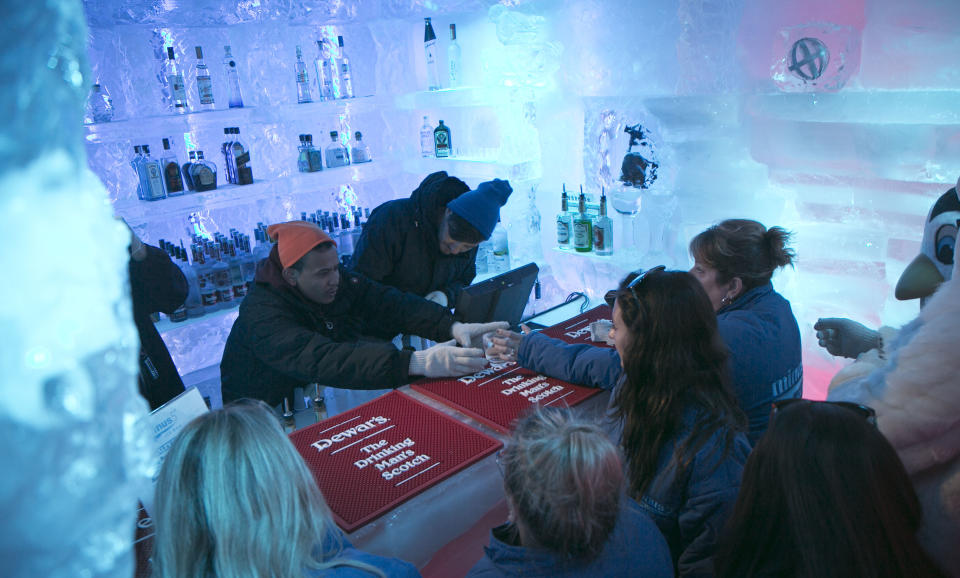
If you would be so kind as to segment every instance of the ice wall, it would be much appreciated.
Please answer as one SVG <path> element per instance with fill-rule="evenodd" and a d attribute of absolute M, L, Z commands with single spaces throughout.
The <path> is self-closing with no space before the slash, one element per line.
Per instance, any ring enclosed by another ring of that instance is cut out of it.
<path fill-rule="evenodd" d="M 0 381 L 0 447 L 4 474 L 0 478 L 0 558 L 5 576 L 131 576 L 134 567 L 131 552 L 139 482 L 146 481 L 146 443 L 132 425 L 148 408 L 136 389 L 137 336 L 132 322 L 126 276 L 128 234 L 113 220 L 102 184 L 88 171 L 81 138 L 82 109 L 90 79 L 85 48 L 86 30 L 80 1 L 65 0 L 22 4 L 4 13 L 0 33 L 16 41 L 0 60 L 5 84 L 0 103 L 6 119 L 0 131 L 0 149 L 7 160 L 0 169 L 0 252 L 6 280 L 0 293 L 0 356 L 5 373 Z"/>

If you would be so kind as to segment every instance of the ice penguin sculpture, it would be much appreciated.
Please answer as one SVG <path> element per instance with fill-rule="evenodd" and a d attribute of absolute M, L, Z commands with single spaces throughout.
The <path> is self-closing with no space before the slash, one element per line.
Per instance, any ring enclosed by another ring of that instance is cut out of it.
<path fill-rule="evenodd" d="M 908 267 L 897 286 L 897 296 L 920 297 L 925 302 L 918 317 L 902 328 L 888 343 L 884 340 L 883 355 L 873 370 L 832 385 L 827 398 L 832 401 L 852 401 L 873 407 L 877 414 L 878 426 L 897 451 L 911 477 L 921 503 L 924 517 L 919 536 L 924 547 L 950 576 L 960 576 L 960 465 L 960 356 L 957 351 L 960 337 L 960 261 L 955 255 L 955 244 L 960 210 L 959 183 L 936 201 L 926 222 L 921 253 Z M 864 364 L 859 360 L 850 367 Z"/>

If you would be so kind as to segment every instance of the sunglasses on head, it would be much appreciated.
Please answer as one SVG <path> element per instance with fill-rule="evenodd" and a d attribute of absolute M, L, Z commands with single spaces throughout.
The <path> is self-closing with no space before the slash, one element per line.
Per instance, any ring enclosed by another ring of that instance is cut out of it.
<path fill-rule="evenodd" d="M 789 406 L 799 402 L 816 403 L 825 403 L 845 408 L 858 414 L 866 421 L 875 427 L 877 426 L 877 419 L 875 410 L 873 408 L 852 402 L 836 401 L 826 401 L 816 402 L 800 398 L 792 398 L 790 399 L 779 400 L 772 403 L 771 414 L 771 421 L 777 412 Z"/>
<path fill-rule="evenodd" d="M 629 289 L 634 298 L 639 300 L 636 293 L 635 289 L 641 285 L 643 281 L 649 274 L 654 272 L 665 271 L 666 267 L 663 265 L 658 265 L 642 272 L 634 271 L 638 275 L 626 285 L 626 289 Z M 610 290 L 605 295 L 605 300 L 608 305 L 612 307 L 616 299 L 618 290 Z"/>

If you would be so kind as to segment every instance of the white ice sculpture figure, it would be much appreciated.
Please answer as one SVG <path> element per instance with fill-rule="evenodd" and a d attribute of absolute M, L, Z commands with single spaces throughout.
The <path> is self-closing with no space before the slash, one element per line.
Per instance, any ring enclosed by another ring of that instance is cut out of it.
<path fill-rule="evenodd" d="M 0 109 L 7 112 L 0 134 L 0 147 L 5 159 L 0 171 L 0 254 L 6 281 L 0 290 L 0 434 L 3 474 L 0 478 L 0 557 L 5 577 L 127 577 L 133 574 L 132 544 L 139 482 L 145 479 L 148 440 L 137 434 L 133 424 L 148 410 L 136 387 L 137 340 L 127 289 L 127 233 L 113 219 L 102 184 L 86 168 L 81 128 L 85 98 L 93 82 L 86 65 L 86 29 L 80 0 L 18 3 L 0 22 L 3 37 L 18 39 L 0 58 L 5 87 L 0 93 Z"/>

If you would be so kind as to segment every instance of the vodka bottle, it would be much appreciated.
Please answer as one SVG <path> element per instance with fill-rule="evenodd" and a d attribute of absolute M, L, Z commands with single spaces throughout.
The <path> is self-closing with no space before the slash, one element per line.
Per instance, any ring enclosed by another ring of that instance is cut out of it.
<path fill-rule="evenodd" d="M 235 166 L 233 160 L 233 152 L 232 131 L 228 126 L 223 129 L 224 137 L 224 141 L 221 146 L 221 151 L 223 155 L 225 163 L 224 164 L 227 176 L 227 180 L 229 183 L 236 184 L 236 179 Z"/>
<path fill-rule="evenodd" d="M 322 97 L 323 100 L 335 100 L 341 98 L 341 87 L 335 51 L 327 40 L 323 38 L 321 51 L 322 61 L 322 68 L 324 77 Z"/>
<path fill-rule="evenodd" d="M 610 255 L 613 251 L 613 241 L 612 220 L 607 216 L 606 201 L 605 193 L 602 188 L 599 211 L 599 216 L 593 221 L 593 244 L 595 252 L 599 255 Z"/>
<path fill-rule="evenodd" d="M 242 97 L 239 80 L 239 76 L 235 60 L 232 54 L 230 45 L 224 45 L 225 55 L 223 60 L 224 68 L 230 93 L 229 100 L 229 108 L 238 108 L 243 107 Z"/>
<path fill-rule="evenodd" d="M 427 17 L 425 21 L 424 47 L 425 51 L 428 90 L 437 90 L 441 89 L 437 58 L 437 38 L 431 23 L 431 18 Z"/>
<path fill-rule="evenodd" d="M 369 148 L 366 143 L 362 139 L 362 133 L 358 130 L 355 134 L 355 139 L 352 144 L 352 162 L 353 164 L 370 162 L 372 159 L 370 155 Z"/>
<path fill-rule="evenodd" d="M 184 80 L 183 76 L 176 63 L 173 47 L 167 47 L 167 59 L 165 67 L 165 76 L 170 90 L 171 106 L 177 113 L 184 113 L 188 112 L 188 107 Z"/>
<path fill-rule="evenodd" d="M 235 173 L 235 184 L 242 185 L 253 184 L 252 168 L 249 166 L 250 158 L 250 153 L 240 141 L 239 131 L 239 127 L 231 127 L 231 134 L 233 135 L 232 146 L 232 161 L 234 165 Z"/>
<path fill-rule="evenodd" d="M 349 265 L 349 258 L 344 261 L 345 257 L 351 257 L 354 251 L 353 238 L 353 234 L 350 229 L 350 225 L 345 215 L 341 214 L 340 217 L 341 229 L 337 241 L 337 248 L 339 252 L 341 260 L 345 265 Z"/>
<path fill-rule="evenodd" d="M 135 145 L 134 150 L 135 154 L 130 163 L 137 176 L 137 196 L 139 200 L 144 200 L 144 193 L 147 187 L 144 182 L 143 175 L 140 166 L 143 160 L 142 148 L 141 145 Z"/>
<path fill-rule="evenodd" d="M 163 174 L 165 188 L 168 196 L 179 196 L 184 194 L 184 185 L 180 170 L 180 166 L 175 154 L 171 149 L 169 139 L 162 138 L 163 150 L 160 161 Z"/>
<path fill-rule="evenodd" d="M 243 251 L 241 259 L 241 266 L 248 294 L 255 282 L 255 277 L 257 266 L 257 260 L 251 251 L 250 240 L 249 236 L 244 235 L 242 238 Z"/>
<path fill-rule="evenodd" d="M 87 108 L 85 121 L 89 123 L 102 123 L 112 121 L 114 114 L 114 110 L 111 97 L 104 87 L 100 84 L 94 84 L 88 97 Z"/>
<path fill-rule="evenodd" d="M 201 192 L 216 189 L 217 185 L 217 172 L 216 165 L 212 162 L 204 159 L 203 152 L 199 150 L 196 153 L 196 161 L 190 165 L 190 175 L 196 191 Z"/>
<path fill-rule="evenodd" d="M 341 98 L 354 98 L 354 92 L 352 83 L 351 66 L 349 58 L 345 55 L 344 47 L 343 36 L 338 36 L 339 52 L 338 60 L 339 66 L 339 72 L 341 88 Z"/>
<path fill-rule="evenodd" d="M 194 191 L 195 187 L 190 170 L 191 167 L 196 160 L 196 155 L 195 151 L 189 151 L 188 156 L 188 161 L 181 166 L 181 173 L 186 186 L 189 191 Z"/>
<path fill-rule="evenodd" d="M 241 300 L 247 295 L 247 287 L 242 264 L 242 258 L 238 254 L 235 241 L 230 239 L 226 244 L 228 257 L 227 261 L 230 271 L 233 297 L 237 300 Z"/>
<path fill-rule="evenodd" d="M 428 116 L 423 116 L 423 124 L 420 130 L 420 140 L 421 156 L 424 158 L 434 157 L 435 153 L 434 138 L 433 128 L 428 120 Z"/>
<path fill-rule="evenodd" d="M 196 83 L 201 107 L 207 110 L 215 110 L 215 103 L 211 77 L 207 66 L 204 61 L 201 46 L 196 46 L 195 49 L 197 59 L 196 72 Z"/>
<path fill-rule="evenodd" d="M 330 131 L 331 142 L 327 147 L 325 151 L 326 163 L 327 168 L 331 168 L 348 165 L 350 161 L 347 149 L 338 139 L 338 131 Z"/>
<path fill-rule="evenodd" d="M 308 103 L 312 102 L 310 87 L 306 66 L 302 58 L 302 53 L 301 48 L 298 44 L 296 47 L 296 59 L 295 68 L 297 89 L 298 99 L 298 103 Z"/>
<path fill-rule="evenodd" d="M 579 209 L 578 213 L 573 219 L 574 243 L 574 247 L 577 252 L 590 252 L 592 248 L 593 235 L 592 234 L 592 223 L 586 211 L 586 197 L 581 188 L 579 199 Z"/>
<path fill-rule="evenodd" d="M 211 244 L 212 276 L 216 289 L 218 301 L 223 309 L 229 307 L 233 304 L 234 298 L 230 268 L 223 260 L 220 248 L 217 243 Z"/>
<path fill-rule="evenodd" d="M 163 181 L 163 172 L 159 161 L 151 158 L 148 145 L 142 145 L 143 158 L 140 165 L 140 169 L 144 175 L 143 180 L 144 185 L 143 194 L 143 199 L 149 201 L 154 201 L 166 198 Z"/>
<path fill-rule="evenodd" d="M 499 219 L 490 239 L 492 244 L 491 249 L 491 265 L 494 272 L 498 273 L 502 273 L 510 270 L 510 261 L 508 235 L 507 230 Z"/>
<path fill-rule="evenodd" d="M 438 127 L 434 128 L 433 135 L 435 153 L 436 158 L 443 158 L 450 157 L 452 148 L 450 132 L 449 128 L 445 125 L 443 120 L 440 120 Z"/>
<path fill-rule="evenodd" d="M 457 40 L 455 24 L 450 24 L 450 43 L 447 48 L 449 75 L 449 88 L 455 88 L 462 85 L 461 72 L 461 48 Z"/>
<path fill-rule="evenodd" d="M 328 99 L 325 87 L 327 83 L 326 72 L 328 67 L 325 52 L 325 44 L 324 40 L 317 40 L 318 56 L 314 62 L 317 86 L 318 90 L 319 100 L 324 101 Z"/>
<path fill-rule="evenodd" d="M 179 265 L 187 280 L 188 286 L 188 294 L 185 302 L 187 317 L 192 318 L 201 317 L 204 313 L 203 301 L 202 301 L 198 279 L 195 267 L 189 265 L 186 255 L 186 252 L 181 246 L 178 251 L 180 258 Z"/>
<path fill-rule="evenodd" d="M 569 210 L 569 204 L 568 197 L 564 183 L 561 200 L 561 210 L 557 216 L 557 240 L 558 246 L 562 249 L 571 249 L 571 235 L 572 219 Z"/>
<path fill-rule="evenodd" d="M 197 275 L 199 292 L 205 311 L 212 311 L 218 308 L 219 300 L 212 268 L 212 266 L 206 262 L 206 255 L 203 247 L 199 245 L 194 244 L 194 268 Z"/>

